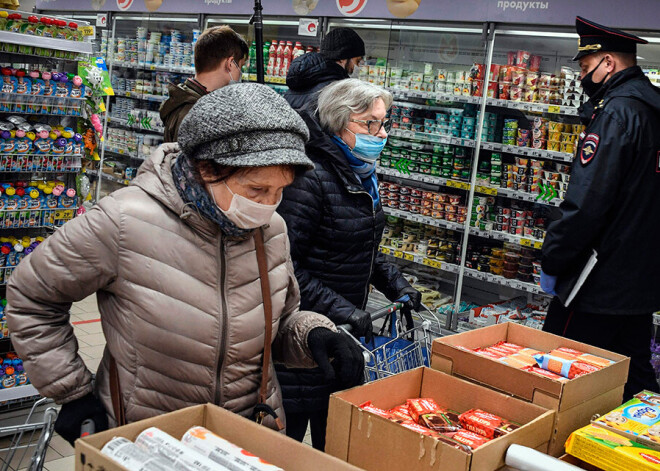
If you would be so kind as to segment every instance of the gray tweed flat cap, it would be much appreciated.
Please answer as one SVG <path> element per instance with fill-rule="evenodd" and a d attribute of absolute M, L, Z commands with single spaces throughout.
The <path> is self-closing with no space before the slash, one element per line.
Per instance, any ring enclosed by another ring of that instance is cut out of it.
<path fill-rule="evenodd" d="M 224 87 L 200 98 L 181 123 L 178 135 L 178 142 L 182 151 L 190 158 L 212 160 L 221 165 L 235 167 L 259 167 L 277 165 L 293 165 L 306 167 L 311 169 L 315 166 L 305 153 L 305 143 L 309 137 L 309 132 L 305 123 L 283 98 L 268 86 L 254 83 L 242 83 Z"/>

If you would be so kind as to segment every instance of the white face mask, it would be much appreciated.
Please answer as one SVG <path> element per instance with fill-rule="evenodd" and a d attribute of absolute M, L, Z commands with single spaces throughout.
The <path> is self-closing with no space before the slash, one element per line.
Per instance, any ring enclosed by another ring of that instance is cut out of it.
<path fill-rule="evenodd" d="M 255 202 L 245 197 L 236 194 L 223 182 L 229 191 L 233 196 L 228 210 L 223 210 L 217 203 L 213 192 L 209 185 L 208 189 L 215 204 L 226 217 L 238 227 L 242 229 L 255 229 L 269 223 L 273 215 L 282 200 L 282 196 L 276 205 L 267 205 Z"/>
<path fill-rule="evenodd" d="M 231 70 L 229 71 L 230 75 L 230 80 L 229 85 L 238 84 L 242 82 L 242 78 L 241 69 L 235 61 L 236 60 L 232 60 L 232 62 L 236 67 L 238 71 L 238 77 L 235 81 L 233 78 Z"/>

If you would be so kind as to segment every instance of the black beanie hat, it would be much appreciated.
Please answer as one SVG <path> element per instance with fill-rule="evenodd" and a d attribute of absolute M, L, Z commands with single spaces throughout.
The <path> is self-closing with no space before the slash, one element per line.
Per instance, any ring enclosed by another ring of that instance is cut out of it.
<path fill-rule="evenodd" d="M 361 57 L 365 55 L 365 47 L 364 42 L 358 34 L 353 29 L 345 27 L 332 29 L 323 40 L 321 44 L 320 52 L 326 59 L 335 60 L 350 59 L 356 57 Z"/>

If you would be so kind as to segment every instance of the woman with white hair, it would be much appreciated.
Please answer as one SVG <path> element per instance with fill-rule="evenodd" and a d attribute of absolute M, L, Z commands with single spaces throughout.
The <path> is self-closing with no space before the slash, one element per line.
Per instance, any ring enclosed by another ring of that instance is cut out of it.
<path fill-rule="evenodd" d="M 305 147 L 307 154 L 316 167 L 300 177 L 284 191 L 283 200 L 278 210 L 287 223 L 295 272 L 301 290 L 301 308 L 324 314 L 337 325 L 350 324 L 355 336 L 370 339 L 372 332 L 371 317 L 365 310 L 370 285 L 374 286 L 390 299 L 405 302 L 408 310 L 419 308 L 421 294 L 406 281 L 396 267 L 386 261 L 378 249 L 385 223 L 375 170 L 378 157 L 385 145 L 390 124 L 386 114 L 393 101 L 390 93 L 376 86 L 354 79 L 345 79 L 329 85 L 320 93 L 316 110 L 309 106 L 299 111 L 310 130 L 310 140 Z M 280 368 L 277 375 L 283 387 L 284 405 L 288 422 L 288 436 L 302 440 L 307 427 L 307 421 L 311 420 L 312 441 L 315 448 L 324 449 L 328 397 L 337 387 L 320 374 L 313 375 L 306 371 L 293 371 Z"/>

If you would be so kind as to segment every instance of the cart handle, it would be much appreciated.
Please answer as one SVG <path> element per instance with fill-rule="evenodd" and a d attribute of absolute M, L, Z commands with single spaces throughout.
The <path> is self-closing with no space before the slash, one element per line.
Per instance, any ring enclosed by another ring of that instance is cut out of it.
<path fill-rule="evenodd" d="M 395 302 L 371 313 L 371 317 L 372 321 L 374 321 L 386 317 L 394 312 L 395 312 L 403 307 L 403 303 Z M 338 329 L 339 328 L 350 333 L 352 332 L 352 326 L 348 324 L 337 325 Z"/>

